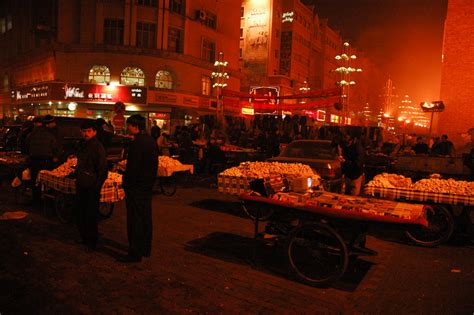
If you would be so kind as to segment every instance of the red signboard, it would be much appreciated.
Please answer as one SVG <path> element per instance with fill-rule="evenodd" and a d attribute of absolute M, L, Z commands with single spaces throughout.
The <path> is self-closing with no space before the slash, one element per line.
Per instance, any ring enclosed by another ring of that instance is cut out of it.
<path fill-rule="evenodd" d="M 12 91 L 11 96 L 14 102 L 23 103 L 21 102 L 48 101 L 53 101 L 101 103 L 115 103 L 120 101 L 124 103 L 129 103 L 146 104 L 147 98 L 147 91 L 146 87 L 114 85 L 96 84 L 72 83 L 47 83 L 33 86 L 23 87 Z"/>
<path fill-rule="evenodd" d="M 125 123 L 125 116 L 124 118 L 123 114 L 118 114 L 113 117 L 113 124 L 116 130 L 117 129 L 123 129 L 123 127 Z"/>

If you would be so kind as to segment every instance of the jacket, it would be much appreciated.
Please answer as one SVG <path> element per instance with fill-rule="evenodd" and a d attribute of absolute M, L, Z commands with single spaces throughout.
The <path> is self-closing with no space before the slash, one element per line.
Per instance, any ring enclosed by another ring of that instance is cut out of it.
<path fill-rule="evenodd" d="M 342 148 L 342 155 L 345 161 L 342 164 L 342 172 L 347 178 L 352 179 L 356 179 L 362 175 L 364 171 L 363 169 L 364 165 L 365 155 L 365 151 L 362 145 L 357 138 L 352 144 L 348 145 L 344 145 Z"/>
<path fill-rule="evenodd" d="M 105 150 L 103 146 L 97 138 L 93 137 L 82 144 L 78 154 L 78 159 L 76 173 L 77 177 L 76 182 L 76 186 L 96 189 L 100 190 L 108 175 L 107 163 Z"/>
<path fill-rule="evenodd" d="M 51 159 L 59 156 L 60 152 L 59 151 L 60 149 L 58 145 L 57 140 L 45 127 L 40 127 L 34 129 L 27 137 L 25 143 L 25 152 L 32 158 L 36 158 Z"/>
<path fill-rule="evenodd" d="M 146 133 L 137 134 L 130 146 L 127 157 L 127 162 L 125 172 L 123 176 L 123 186 L 125 190 L 148 189 L 152 189 L 157 176 L 158 166 L 158 148 L 155 139 Z"/>

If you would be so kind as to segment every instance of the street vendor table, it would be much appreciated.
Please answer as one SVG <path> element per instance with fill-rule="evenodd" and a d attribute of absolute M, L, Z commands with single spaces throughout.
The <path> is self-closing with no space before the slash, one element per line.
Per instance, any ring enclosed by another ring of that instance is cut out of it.
<path fill-rule="evenodd" d="M 19 172 L 26 166 L 27 162 L 27 156 L 18 152 L 0 152 L 0 179 L 6 178 L 11 179 L 14 175 L 18 175 Z"/>
<path fill-rule="evenodd" d="M 408 237 L 418 243 L 428 246 L 435 246 L 448 240 L 452 235 L 454 228 L 454 220 L 452 215 L 445 205 L 458 206 L 470 206 L 474 205 L 474 196 L 453 194 L 437 192 L 421 191 L 403 187 L 391 188 L 370 186 L 368 184 L 364 189 L 364 194 L 368 196 L 386 199 L 416 203 L 432 204 L 431 212 L 427 214 L 433 223 L 429 230 L 422 230 L 416 235 L 407 232 Z M 441 239 L 436 236 L 433 240 L 432 233 L 440 233 L 445 236 Z"/>
<path fill-rule="evenodd" d="M 73 196 L 76 194 L 75 179 L 64 176 L 59 176 L 48 170 L 41 170 L 38 175 L 37 182 L 41 187 L 43 193 L 43 197 L 53 199 L 54 203 L 54 208 L 57 215 L 61 222 L 66 223 L 70 222 L 72 219 L 72 214 Z M 107 179 L 101 189 L 100 208 L 99 207 L 100 213 L 103 217 L 109 217 L 113 210 L 113 204 L 125 198 L 125 194 L 123 189 L 121 183 L 110 179 Z M 109 177 L 111 174 L 109 171 Z"/>
<path fill-rule="evenodd" d="M 246 206 L 255 208 L 255 237 L 268 241 L 276 242 L 283 241 L 291 272 L 301 281 L 313 285 L 326 285 L 340 278 L 346 270 L 350 256 L 375 255 L 375 252 L 365 247 L 365 233 L 370 225 L 382 224 L 405 230 L 426 227 L 429 223 L 425 215 L 428 206 L 342 195 L 321 191 L 310 191 L 306 193 L 282 192 L 266 197 L 253 192 L 243 194 L 239 197 Z M 267 215 L 268 220 L 264 233 L 259 233 L 260 210 L 268 211 L 270 208 L 272 215 Z"/>

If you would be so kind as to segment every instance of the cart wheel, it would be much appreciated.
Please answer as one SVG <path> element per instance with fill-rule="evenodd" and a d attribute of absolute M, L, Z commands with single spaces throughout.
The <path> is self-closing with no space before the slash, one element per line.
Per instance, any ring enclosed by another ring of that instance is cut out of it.
<path fill-rule="evenodd" d="M 166 196 L 171 196 L 175 194 L 177 189 L 177 181 L 174 175 L 170 176 L 164 177 L 159 177 L 159 181 L 161 192 Z"/>
<path fill-rule="evenodd" d="M 247 215 L 253 220 L 255 221 L 257 212 L 258 209 L 260 211 L 259 216 L 259 221 L 267 221 L 274 213 L 274 209 L 269 205 L 262 203 L 242 200 L 241 202 L 242 208 Z"/>
<path fill-rule="evenodd" d="M 292 230 L 288 236 L 287 251 L 291 270 L 297 277 L 301 281 L 313 285 L 327 285 L 341 277 L 346 270 L 348 263 L 348 253 L 346 245 L 340 235 L 333 229 L 327 225 L 318 223 L 309 223 L 298 227 Z"/>
<path fill-rule="evenodd" d="M 60 222 L 65 224 L 73 221 L 73 210 L 74 206 L 72 200 L 63 194 L 59 192 L 56 196 L 54 206 L 56 214 Z"/>
<path fill-rule="evenodd" d="M 104 203 L 100 203 L 99 208 L 99 217 L 103 219 L 108 218 L 112 215 L 114 208 L 114 203 L 106 202 L 102 202 Z"/>
<path fill-rule="evenodd" d="M 427 216 L 428 223 L 428 227 L 415 227 L 405 232 L 408 238 L 416 244 L 421 246 L 432 247 L 436 246 L 445 242 L 449 239 L 453 232 L 454 226 L 454 221 L 450 212 L 444 206 L 427 206 L 425 211 Z"/>

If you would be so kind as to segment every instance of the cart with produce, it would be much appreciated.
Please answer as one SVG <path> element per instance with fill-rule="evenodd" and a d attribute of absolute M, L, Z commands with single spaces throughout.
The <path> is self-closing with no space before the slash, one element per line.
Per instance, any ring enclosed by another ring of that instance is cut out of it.
<path fill-rule="evenodd" d="M 364 192 L 367 196 L 413 203 L 422 203 L 431 205 L 431 212 L 427 213 L 430 223 L 429 227 L 413 232 L 406 232 L 409 238 L 417 243 L 429 246 L 434 246 L 446 241 L 450 238 L 455 227 L 455 221 L 452 215 L 463 216 L 469 219 L 471 209 L 474 204 L 474 182 L 461 181 L 452 179 L 441 179 L 438 174 L 433 174 L 430 178 L 421 180 L 414 182 L 409 178 L 400 175 L 383 173 L 377 176 L 365 186 Z M 437 238 L 441 232 L 443 239 Z"/>
<path fill-rule="evenodd" d="M 193 175 L 194 171 L 194 166 L 189 164 L 182 164 L 177 160 L 167 156 L 159 156 L 157 176 L 158 176 L 158 184 L 162 193 L 167 196 L 171 196 L 175 194 L 177 190 L 177 181 L 176 174 L 183 172 L 188 172 Z M 122 160 L 117 165 L 117 170 L 124 173 L 126 166 L 126 160 Z"/>
<path fill-rule="evenodd" d="M 385 225 L 390 228 L 411 229 L 429 225 L 425 214 L 430 206 L 342 195 L 318 190 L 300 190 L 302 192 L 278 191 L 280 186 L 265 180 L 256 180 L 251 182 L 252 190 L 241 194 L 240 198 L 245 207 L 252 210 L 255 233 L 255 238 L 266 242 L 270 242 L 276 245 L 282 245 L 287 258 L 289 271 L 299 280 L 310 285 L 327 285 L 340 278 L 345 272 L 350 261 L 360 256 L 372 256 L 378 253 L 365 247 L 365 234 L 368 228 L 373 225 Z M 259 224 L 264 218 L 267 222 L 264 231 L 260 231 Z"/>
<path fill-rule="evenodd" d="M 53 208 L 59 220 L 64 223 L 72 222 L 73 216 L 73 209 L 75 193 L 76 193 L 75 180 L 71 175 L 74 171 L 74 167 L 77 163 L 77 159 L 73 158 L 51 171 L 45 170 L 40 171 L 38 175 L 37 182 L 41 187 L 42 193 L 42 198 L 53 202 Z M 102 186 L 99 213 L 101 217 L 106 218 L 111 216 L 115 203 L 124 199 L 125 195 L 122 186 L 122 175 L 115 172 L 109 172 L 108 177 Z"/>

